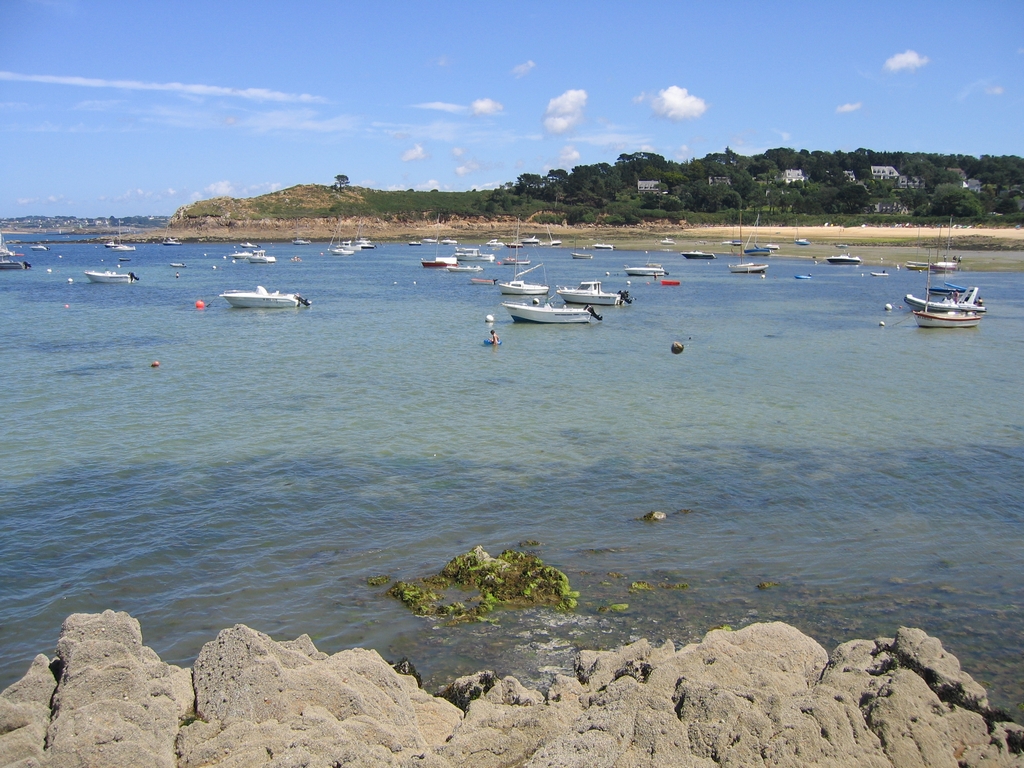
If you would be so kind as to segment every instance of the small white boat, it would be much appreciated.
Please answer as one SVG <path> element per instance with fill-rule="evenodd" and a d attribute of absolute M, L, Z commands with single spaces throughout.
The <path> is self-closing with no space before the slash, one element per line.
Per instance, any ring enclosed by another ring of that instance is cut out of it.
<path fill-rule="evenodd" d="M 375 249 L 376 245 L 369 238 L 365 237 L 357 237 L 353 244 L 353 245 L 365 250 L 368 249 Z"/>
<path fill-rule="evenodd" d="M 265 250 L 261 249 L 250 252 L 246 258 L 249 263 L 256 264 L 269 264 L 276 263 L 276 257 L 266 254 Z"/>
<path fill-rule="evenodd" d="M 592 259 L 594 255 L 590 253 L 573 251 L 570 256 L 574 259 Z"/>
<path fill-rule="evenodd" d="M 799 246 L 808 246 L 812 243 L 807 239 L 799 238 L 794 240 L 794 243 Z"/>
<path fill-rule="evenodd" d="M 565 306 L 557 307 L 549 303 L 541 303 L 538 298 L 531 303 L 502 302 L 502 306 L 507 309 L 514 322 L 528 322 L 546 324 L 562 324 L 589 323 L 593 319 L 601 320 L 603 318 L 595 312 L 592 307 Z"/>
<path fill-rule="evenodd" d="M 180 246 L 182 245 L 181 241 L 176 238 L 172 237 L 167 237 L 162 241 L 162 245 L 167 246 Z"/>
<path fill-rule="evenodd" d="M 925 271 L 929 269 L 929 262 L 908 261 L 903 265 L 906 269 L 914 271 Z"/>
<path fill-rule="evenodd" d="M 35 244 L 30 246 L 30 250 L 43 251 L 48 251 L 50 250 L 48 246 L 44 244 Z"/>
<path fill-rule="evenodd" d="M 958 269 L 958 263 L 955 261 L 940 261 L 929 264 L 929 268 L 931 272 L 940 274 L 956 272 Z"/>
<path fill-rule="evenodd" d="M 233 260 L 245 260 L 251 255 L 252 251 L 237 251 L 230 254 L 229 257 Z"/>
<path fill-rule="evenodd" d="M 768 243 L 763 246 L 762 247 L 773 253 L 779 250 L 780 246 L 777 244 L 772 243 Z"/>
<path fill-rule="evenodd" d="M 613 292 L 602 291 L 601 281 L 584 281 L 576 288 L 561 287 L 556 289 L 556 293 L 568 304 L 596 305 L 609 306 L 618 306 L 632 302 L 627 291 Z"/>
<path fill-rule="evenodd" d="M 421 240 L 421 244 L 437 244 L 438 240 L 436 238 L 428 237 Z"/>
<path fill-rule="evenodd" d="M 136 246 L 132 245 L 122 244 L 119 243 L 111 247 L 112 250 L 118 252 L 131 252 L 136 251 Z"/>
<path fill-rule="evenodd" d="M 887 277 L 890 275 L 884 270 L 880 271 L 882 272 L 875 272 L 873 271 L 869 274 L 873 277 Z"/>
<path fill-rule="evenodd" d="M 260 248 L 259 246 L 250 242 L 242 242 L 239 247 L 245 249 L 249 249 L 251 250 Z"/>
<path fill-rule="evenodd" d="M 912 308 L 932 312 L 964 311 L 978 313 L 985 313 L 987 309 L 979 295 L 979 287 L 971 287 L 962 292 L 953 292 L 938 300 L 932 299 L 926 301 L 911 294 L 905 295 L 904 302 Z M 929 293 L 935 293 L 933 288 Z"/>
<path fill-rule="evenodd" d="M 118 246 L 118 242 L 114 240 L 110 240 L 105 243 L 104 242 L 104 247 L 109 248 L 114 248 L 117 244 Z"/>
<path fill-rule="evenodd" d="M 562 241 L 553 238 L 551 234 L 550 227 L 546 227 L 548 235 L 549 240 L 548 247 L 559 247 L 562 245 Z"/>
<path fill-rule="evenodd" d="M 299 245 L 307 245 L 311 244 L 311 241 L 303 238 L 296 238 L 292 240 L 292 244 Z"/>
<path fill-rule="evenodd" d="M 281 293 L 277 291 L 270 293 L 262 286 L 257 286 L 256 291 L 229 290 L 220 295 L 233 307 L 240 308 L 293 308 L 300 305 L 310 307 L 310 302 L 297 293 Z"/>
<path fill-rule="evenodd" d="M 682 252 L 681 255 L 688 259 L 715 259 L 716 255 L 713 253 L 706 252 L 699 250 L 691 251 Z"/>
<path fill-rule="evenodd" d="M 665 276 L 669 274 L 661 265 L 648 262 L 645 266 L 632 266 L 625 265 L 624 270 L 626 274 L 631 276 L 660 277 Z"/>
<path fill-rule="evenodd" d="M 954 310 L 942 311 L 936 311 L 914 310 L 913 313 L 919 327 L 924 328 L 961 328 L 978 327 L 982 316 L 976 312 Z"/>
<path fill-rule="evenodd" d="M 451 238 L 445 238 L 440 240 L 440 244 L 445 245 L 458 245 L 458 240 Z"/>
<path fill-rule="evenodd" d="M 354 255 L 356 251 L 354 248 L 347 247 L 343 244 L 328 248 L 328 252 L 335 255 L 348 256 Z"/>
<path fill-rule="evenodd" d="M 770 265 L 762 263 L 747 262 L 728 265 L 730 272 L 738 274 L 764 274 Z"/>
<path fill-rule="evenodd" d="M 445 267 L 446 271 L 456 273 L 478 273 L 483 271 L 483 267 L 479 265 L 469 265 L 457 264 L 457 265 Z"/>
<path fill-rule="evenodd" d="M 539 264 L 529 269 L 516 273 L 513 280 L 508 281 L 498 282 L 500 292 L 504 295 L 547 295 L 550 290 L 548 285 L 540 283 L 531 283 L 522 279 L 522 277 L 535 269 L 543 266 L 543 264 Z"/>
<path fill-rule="evenodd" d="M 91 282 L 98 283 L 131 283 L 139 280 L 140 278 L 132 272 L 122 273 L 108 270 L 106 271 L 85 271 L 84 273 Z"/>
<path fill-rule="evenodd" d="M 505 247 L 505 243 L 504 243 L 496 238 L 492 238 L 484 245 L 487 247 L 496 248 Z"/>
<path fill-rule="evenodd" d="M 521 238 L 520 243 L 524 246 L 533 246 L 540 245 L 540 239 L 534 236 Z"/>
<path fill-rule="evenodd" d="M 169 265 L 174 268 L 186 268 L 187 266 L 188 265 L 182 262 L 173 262 Z"/>
<path fill-rule="evenodd" d="M 615 246 L 612 244 L 602 243 L 595 243 L 593 247 L 598 250 L 614 250 Z"/>
<path fill-rule="evenodd" d="M 834 265 L 860 265 L 862 261 L 861 257 L 848 253 L 832 256 L 827 258 L 827 262 Z"/>
<path fill-rule="evenodd" d="M 411 241 L 407 244 L 410 246 L 421 246 L 423 242 L 417 241 Z"/>
<path fill-rule="evenodd" d="M 676 243 L 675 242 L 672 238 L 668 237 L 664 237 L 660 242 L 661 245 L 673 245 Z"/>
<path fill-rule="evenodd" d="M 459 261 L 477 261 L 494 262 L 495 258 L 494 254 L 489 254 L 481 253 L 480 248 L 470 247 L 461 247 L 456 247 L 454 255 Z"/>

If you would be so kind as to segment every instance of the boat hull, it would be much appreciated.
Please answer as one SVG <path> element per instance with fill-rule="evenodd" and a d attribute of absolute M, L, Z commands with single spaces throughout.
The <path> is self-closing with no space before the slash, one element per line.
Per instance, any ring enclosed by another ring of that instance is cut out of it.
<path fill-rule="evenodd" d="M 545 324 L 588 324 L 593 316 L 591 312 L 581 307 L 553 307 L 549 305 L 533 305 L 510 302 L 501 303 L 509 312 L 514 322 Z"/>
<path fill-rule="evenodd" d="M 687 259 L 716 259 L 716 254 L 699 251 L 692 251 L 690 252 L 682 252 L 682 254 Z"/>
<path fill-rule="evenodd" d="M 655 277 L 661 277 L 669 274 L 667 271 L 659 267 L 625 267 L 624 270 L 626 274 L 632 276 Z"/>
<path fill-rule="evenodd" d="M 84 273 L 91 282 L 98 283 L 132 283 L 135 279 L 132 274 L 125 274 L 113 272 L 107 272 L 85 271 Z"/>
<path fill-rule="evenodd" d="M 568 304 L 585 305 L 616 306 L 624 303 L 620 295 L 616 293 L 593 293 L 577 291 L 573 289 L 558 289 L 555 293 L 559 296 Z"/>
<path fill-rule="evenodd" d="M 514 281 L 510 283 L 498 283 L 500 293 L 504 295 L 516 295 L 520 296 L 533 295 L 547 295 L 550 291 L 550 287 L 545 285 L 522 283 L 518 281 Z"/>
<path fill-rule="evenodd" d="M 938 312 L 915 310 L 913 313 L 919 327 L 924 328 L 973 328 L 979 325 L 982 316 L 974 312 L 948 311 Z"/>
<path fill-rule="evenodd" d="M 2 259 L 4 260 L 0 260 L 0 270 L 13 270 L 15 269 L 20 270 L 29 269 L 30 267 L 29 263 L 27 262 L 16 260 Z"/>
<path fill-rule="evenodd" d="M 730 272 L 738 274 L 764 274 L 769 266 L 768 264 L 750 263 L 741 263 L 728 265 Z"/>
<path fill-rule="evenodd" d="M 279 292 L 270 293 L 260 286 L 254 291 L 227 291 L 219 296 L 235 308 L 263 308 L 267 309 L 280 308 L 294 308 L 300 305 L 308 306 L 309 302 L 297 294 L 283 294 Z"/>

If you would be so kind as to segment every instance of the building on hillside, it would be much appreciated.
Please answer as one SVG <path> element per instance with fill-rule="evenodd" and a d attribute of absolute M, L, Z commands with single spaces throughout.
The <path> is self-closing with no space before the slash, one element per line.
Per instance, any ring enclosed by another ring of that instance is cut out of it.
<path fill-rule="evenodd" d="M 962 185 L 970 191 L 977 193 L 980 193 L 982 188 L 982 184 L 979 180 L 975 179 L 967 179 Z"/>
<path fill-rule="evenodd" d="M 656 180 L 638 180 L 637 185 L 638 192 L 643 193 L 655 193 L 660 191 L 660 182 Z"/>
<path fill-rule="evenodd" d="M 900 202 L 896 201 L 888 201 L 886 202 L 880 202 L 875 204 L 874 209 L 876 213 L 887 214 L 908 214 L 909 210 L 907 206 Z"/>
<path fill-rule="evenodd" d="M 781 179 L 787 184 L 790 184 L 796 182 L 804 182 L 808 180 L 801 169 L 788 169 L 783 172 Z"/>
<path fill-rule="evenodd" d="M 899 175 L 897 182 L 897 187 L 901 189 L 921 189 L 925 188 L 925 181 L 919 177 L 910 177 L 903 175 Z"/>
<path fill-rule="evenodd" d="M 900 174 L 893 166 L 876 166 L 872 165 L 871 170 L 872 178 L 875 180 L 895 180 L 899 178 Z"/>
<path fill-rule="evenodd" d="M 850 170 L 845 170 L 844 175 L 847 180 L 855 183 L 857 180 L 854 171 Z"/>
<path fill-rule="evenodd" d="M 708 185 L 724 185 L 731 186 L 731 179 L 728 177 L 708 177 Z"/>

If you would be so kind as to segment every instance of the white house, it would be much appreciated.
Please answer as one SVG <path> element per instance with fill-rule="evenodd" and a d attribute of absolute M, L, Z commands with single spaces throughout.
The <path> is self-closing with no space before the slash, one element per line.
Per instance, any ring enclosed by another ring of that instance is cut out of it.
<path fill-rule="evenodd" d="M 899 178 L 900 174 L 893 166 L 873 166 L 871 168 L 872 178 L 875 180 L 895 180 Z"/>
<path fill-rule="evenodd" d="M 803 182 L 807 180 L 802 170 L 796 169 L 788 169 L 784 171 L 782 179 L 786 184 L 790 184 L 794 182 Z"/>
<path fill-rule="evenodd" d="M 845 170 L 844 175 L 847 180 L 851 182 L 856 182 L 856 177 L 854 171 L 850 170 Z"/>
<path fill-rule="evenodd" d="M 708 185 L 724 185 L 731 186 L 731 179 L 728 177 L 708 177 Z"/>
<path fill-rule="evenodd" d="M 897 187 L 901 189 L 923 189 L 925 186 L 925 182 L 919 177 L 910 177 L 903 175 L 899 175 L 897 182 Z"/>
<path fill-rule="evenodd" d="M 637 184 L 638 192 L 642 193 L 649 192 L 660 192 L 660 183 L 656 180 L 638 180 Z"/>
<path fill-rule="evenodd" d="M 962 185 L 970 191 L 977 193 L 980 193 L 982 188 L 982 184 L 979 180 L 975 179 L 967 179 Z"/>

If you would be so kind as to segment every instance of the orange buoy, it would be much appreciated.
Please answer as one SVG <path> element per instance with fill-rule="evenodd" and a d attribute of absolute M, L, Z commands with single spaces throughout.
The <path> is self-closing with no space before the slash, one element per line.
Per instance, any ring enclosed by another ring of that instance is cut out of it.
<path fill-rule="evenodd" d="M 157 359 L 157 361 L 153 361 L 151 364 L 151 367 L 154 368 L 160 367 L 160 363 Z"/>
<path fill-rule="evenodd" d="M 197 310 L 201 310 L 205 308 L 205 304 L 202 300 L 198 300 L 195 302 L 195 306 Z"/>

